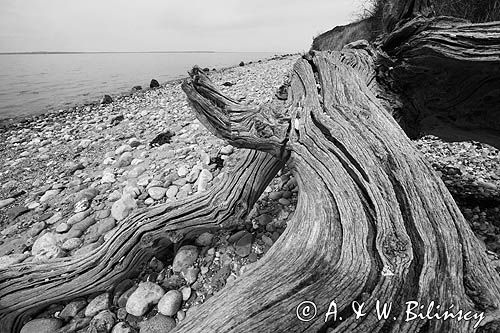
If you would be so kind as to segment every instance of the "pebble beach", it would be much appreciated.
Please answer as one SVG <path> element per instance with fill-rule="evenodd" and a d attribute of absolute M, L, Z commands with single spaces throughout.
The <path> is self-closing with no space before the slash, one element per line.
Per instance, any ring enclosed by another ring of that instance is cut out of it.
<path fill-rule="evenodd" d="M 47 262 L 61 257 L 82 256 L 101 245 L 127 217 L 136 210 L 182 199 L 207 190 L 226 172 L 225 162 L 239 157 L 240 151 L 212 135 L 194 116 L 180 87 L 182 79 L 163 84 L 157 88 L 138 91 L 125 96 L 113 96 L 113 101 L 106 104 L 97 103 L 4 123 L 0 129 L 0 271 L 21 262 Z M 196 313 L 192 309 L 235 280 L 252 264 L 264 256 L 284 230 L 295 209 L 298 190 L 294 177 L 285 167 L 270 184 L 239 229 L 204 233 L 183 245 L 170 257 L 154 258 L 138 276 L 121 282 L 114 291 L 53 304 L 34 317 L 23 329 L 23 333 L 39 332 L 41 327 L 48 332 L 170 332 L 179 321 L 186 320 Z M 415 146 L 441 176 L 478 238 L 483 241 L 491 259 L 500 272 L 500 151 L 490 146 L 475 142 L 446 143 L 435 137 L 427 136 L 415 141 Z M 290 72 L 299 55 L 288 55 L 208 72 L 209 77 L 222 92 L 245 104 L 260 105 L 271 100 Z"/>

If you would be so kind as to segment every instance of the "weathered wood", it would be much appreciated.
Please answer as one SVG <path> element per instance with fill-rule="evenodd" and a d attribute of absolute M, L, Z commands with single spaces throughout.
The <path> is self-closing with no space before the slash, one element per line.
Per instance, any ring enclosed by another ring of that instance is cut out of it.
<path fill-rule="evenodd" d="M 373 94 L 366 66 L 370 64 L 370 53 L 365 50 L 347 50 L 340 52 L 314 54 L 310 60 L 301 59 L 295 65 L 288 100 L 281 110 L 275 110 L 281 119 L 290 118 L 289 130 L 271 140 L 261 149 L 278 154 L 284 150 L 291 152 L 289 163 L 300 187 L 298 206 L 285 232 L 266 255 L 232 284 L 200 306 L 195 313 L 178 327 L 177 332 L 316 332 L 427 332 L 474 332 L 477 321 L 437 320 L 422 319 L 406 321 L 405 302 L 413 300 L 426 307 L 433 301 L 446 310 L 453 304 L 455 309 L 486 313 L 480 325 L 498 320 L 500 301 L 500 278 L 487 262 L 484 248 L 476 238 L 441 180 L 414 147 L 388 111 Z M 198 114 L 205 115 L 205 125 L 238 145 L 258 148 L 254 143 L 264 139 L 251 118 L 245 116 L 245 107 L 239 106 L 233 118 L 234 106 L 211 87 L 202 73 L 194 69 L 192 82 L 183 85 Z M 314 301 L 317 307 L 317 317 L 307 322 L 298 321 L 296 307 L 305 300 Z M 389 319 L 377 319 L 375 309 L 377 300 L 393 303 L 392 311 Z M 324 320 L 333 299 L 343 320 Z M 353 301 L 363 302 L 365 316 L 357 319 L 351 307 Z M 238 126 L 238 119 L 244 119 L 244 136 L 240 137 L 230 129 Z M 212 112 L 224 116 L 225 122 L 215 121 L 208 115 Z M 249 114 L 255 115 L 255 109 L 248 109 Z"/>
<path fill-rule="evenodd" d="M 385 38 L 380 47 L 387 55 L 380 58 L 379 76 L 388 88 L 401 97 L 404 107 L 399 113 L 403 119 L 401 123 L 410 137 L 416 137 L 426 134 L 434 134 L 446 140 L 464 140 L 471 139 L 500 147 L 500 22 L 477 24 L 471 24 L 463 20 L 448 18 L 427 19 L 419 17 L 403 25 Z"/>
<path fill-rule="evenodd" d="M 255 202 L 274 176 L 284 166 L 284 160 L 277 159 L 266 153 L 255 151 L 243 151 L 237 164 L 232 166 L 219 182 L 206 192 L 183 200 L 160 205 L 148 210 L 143 210 L 123 221 L 112 237 L 97 249 L 85 256 L 57 259 L 45 264 L 26 263 L 16 264 L 5 270 L 0 270 L 0 332 L 18 332 L 30 315 L 53 303 L 112 289 L 119 282 L 128 276 L 136 274 L 141 265 L 172 242 L 178 242 L 192 234 L 208 229 L 227 228 L 236 225 L 248 213 Z"/>

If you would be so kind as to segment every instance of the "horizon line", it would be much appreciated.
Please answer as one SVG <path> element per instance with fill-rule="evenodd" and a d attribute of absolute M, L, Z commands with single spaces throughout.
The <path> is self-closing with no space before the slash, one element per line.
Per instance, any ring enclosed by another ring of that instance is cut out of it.
<path fill-rule="evenodd" d="M 286 53 L 288 52 L 266 51 L 220 51 L 198 50 L 193 50 L 189 51 L 31 51 L 9 52 L 0 52 L 0 55 L 9 55 L 24 54 L 28 55 L 51 54 L 103 54 L 138 53 Z"/>

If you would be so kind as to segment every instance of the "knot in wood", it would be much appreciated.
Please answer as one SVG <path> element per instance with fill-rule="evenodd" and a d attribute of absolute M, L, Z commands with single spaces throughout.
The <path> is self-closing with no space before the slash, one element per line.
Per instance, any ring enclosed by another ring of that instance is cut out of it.
<path fill-rule="evenodd" d="M 274 132 L 271 126 L 268 125 L 257 119 L 256 121 L 255 119 L 255 127 L 257 135 L 262 138 L 267 138 L 265 139 L 272 137 L 274 134 Z"/>
<path fill-rule="evenodd" d="M 407 242 L 399 238 L 395 235 L 389 235 L 383 242 L 383 251 L 386 256 L 390 258 L 391 257 L 406 257 L 407 255 L 407 248 L 408 250 Z"/>
<path fill-rule="evenodd" d="M 154 244 L 154 238 L 151 234 L 147 233 L 142 236 L 141 237 L 140 242 L 140 246 L 143 248 L 149 248 L 153 246 Z"/>

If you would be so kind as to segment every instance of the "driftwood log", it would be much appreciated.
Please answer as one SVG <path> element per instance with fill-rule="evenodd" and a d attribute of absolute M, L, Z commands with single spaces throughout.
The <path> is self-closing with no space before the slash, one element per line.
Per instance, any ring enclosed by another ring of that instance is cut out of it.
<path fill-rule="evenodd" d="M 110 289 L 162 247 L 207 228 L 224 228 L 237 223 L 237 218 L 247 212 L 279 169 L 287 162 L 299 184 L 299 198 L 297 208 L 284 233 L 267 254 L 232 284 L 208 300 L 176 328 L 176 332 L 496 332 L 500 326 L 500 278 L 487 259 L 484 246 L 477 240 L 442 181 L 413 146 L 408 136 L 417 136 L 431 124 L 439 124 L 457 136 L 478 138 L 474 133 L 484 132 L 488 142 L 498 144 L 499 115 L 497 105 L 500 71 L 500 23 L 473 24 L 449 18 L 428 18 L 432 13 L 429 1 L 398 1 L 392 0 L 384 18 L 386 34 L 376 49 L 362 42 L 353 43 L 341 51 L 313 53 L 298 60 L 293 69 L 286 102 L 277 100 L 260 107 L 245 106 L 220 93 L 203 72 L 195 68 L 183 87 L 200 121 L 215 134 L 238 147 L 246 148 L 239 163 L 213 190 L 190 199 L 140 212 L 127 219 L 112 237 L 87 257 L 60 259 L 48 264 L 18 264 L 0 272 L 0 332 L 17 332 L 30 315 L 51 303 Z M 469 320 L 427 318 L 425 314 L 433 301 L 441 310 L 433 309 L 431 315 L 445 311 L 469 313 Z M 408 321 L 408 301 L 423 306 L 422 317 Z M 392 305 L 389 317 L 377 318 L 377 301 Z M 314 302 L 315 308 L 306 308 L 304 301 Z M 361 303 L 363 316 L 356 311 Z"/>

